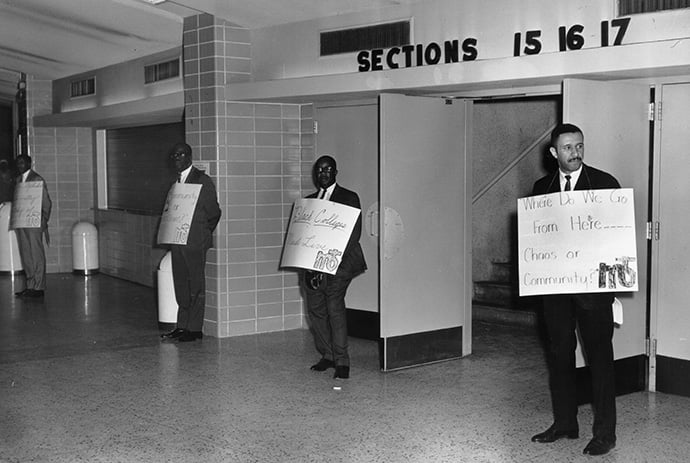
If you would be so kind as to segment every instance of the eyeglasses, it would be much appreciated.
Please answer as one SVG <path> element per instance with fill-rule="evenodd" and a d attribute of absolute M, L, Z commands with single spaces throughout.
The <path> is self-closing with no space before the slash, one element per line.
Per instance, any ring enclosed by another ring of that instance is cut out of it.
<path fill-rule="evenodd" d="M 327 166 L 329 167 L 320 167 L 316 168 L 316 172 L 319 173 L 332 173 L 335 169 L 331 166 Z"/>

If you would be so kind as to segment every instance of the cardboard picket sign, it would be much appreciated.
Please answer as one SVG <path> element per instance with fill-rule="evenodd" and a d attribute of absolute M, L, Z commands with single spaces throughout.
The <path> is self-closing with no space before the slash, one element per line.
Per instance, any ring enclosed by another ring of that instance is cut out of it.
<path fill-rule="evenodd" d="M 192 221 L 193 216 L 202 186 L 201 184 L 174 183 L 170 189 L 166 198 L 157 237 L 158 244 L 167 244 L 186 245 Z"/>
<path fill-rule="evenodd" d="M 21 182 L 16 185 L 12 205 L 10 220 L 10 229 L 27 228 L 41 228 L 43 191 L 43 181 L 31 181 L 29 182 Z"/>
<path fill-rule="evenodd" d="M 638 291 L 638 281 L 633 189 L 604 189 L 561 192 L 518 199 L 518 267 L 520 296 L 573 293 L 618 292 Z"/>
<path fill-rule="evenodd" d="M 284 268 L 301 268 L 330 274 L 334 276 L 339 266 L 347 244 L 361 212 L 360 209 L 342 204 L 320 199 L 299 199 L 294 204 L 283 249 L 280 266 Z"/>

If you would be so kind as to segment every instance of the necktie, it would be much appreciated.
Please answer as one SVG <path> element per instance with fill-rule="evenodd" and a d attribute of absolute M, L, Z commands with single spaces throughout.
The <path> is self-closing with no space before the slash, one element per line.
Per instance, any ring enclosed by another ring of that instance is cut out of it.
<path fill-rule="evenodd" d="M 566 181 L 564 189 L 564 191 L 570 191 L 571 189 L 571 185 L 570 181 L 571 177 L 570 175 L 566 175 L 565 177 Z"/>
<path fill-rule="evenodd" d="M 181 183 L 181 175 L 182 174 L 178 173 L 177 178 L 177 183 Z"/>
<path fill-rule="evenodd" d="M 325 197 L 326 191 L 325 189 L 321 189 L 319 193 L 318 199 L 324 199 Z"/>

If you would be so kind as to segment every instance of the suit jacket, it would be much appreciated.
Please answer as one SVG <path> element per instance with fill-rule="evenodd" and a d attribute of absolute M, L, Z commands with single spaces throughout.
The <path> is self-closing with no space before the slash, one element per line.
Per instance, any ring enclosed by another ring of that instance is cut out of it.
<path fill-rule="evenodd" d="M 216 227 L 221 217 L 221 210 L 218 203 L 216 190 L 212 180 L 208 175 L 193 166 L 185 181 L 186 184 L 201 184 L 202 186 L 193 216 L 186 246 L 201 248 L 207 251 L 212 245 L 212 234 Z"/>
<path fill-rule="evenodd" d="M 38 173 L 31 169 L 29 169 L 26 182 L 30 182 L 41 181 L 43 185 L 42 194 L 41 228 L 44 232 L 46 231 L 52 208 L 52 202 L 48 192 L 47 186 L 45 181 Z M 15 185 L 21 182 L 22 177 L 21 175 L 16 178 Z"/>
<path fill-rule="evenodd" d="M 620 188 L 620 185 L 616 178 L 606 172 L 587 165 L 583 164 L 581 173 L 573 190 L 608 189 Z M 560 188 L 559 172 L 558 170 L 553 174 L 549 174 L 536 181 L 533 188 L 533 195 L 545 194 L 559 192 Z M 587 293 L 579 295 L 575 295 L 584 301 L 586 305 L 593 306 L 600 305 L 605 306 L 609 306 L 614 299 L 614 293 Z"/>
<path fill-rule="evenodd" d="M 351 278 L 365 271 L 367 268 L 362 249 L 359 242 L 361 234 L 362 224 L 362 214 L 360 213 L 347 245 L 340 264 L 335 276 L 342 277 Z M 350 206 L 361 210 L 361 206 L 359 196 L 354 192 L 336 184 L 333 192 L 330 198 L 330 201 Z M 306 197 L 309 199 L 317 198 L 318 191 Z"/>

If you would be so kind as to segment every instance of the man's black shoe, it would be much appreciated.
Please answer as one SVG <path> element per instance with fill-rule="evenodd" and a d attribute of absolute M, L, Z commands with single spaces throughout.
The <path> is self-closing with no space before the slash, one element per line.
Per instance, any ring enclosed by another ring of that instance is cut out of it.
<path fill-rule="evenodd" d="M 318 362 L 310 367 L 310 369 L 316 371 L 320 371 L 318 372 L 324 371 L 330 368 L 334 368 L 335 366 L 334 362 L 332 360 L 324 359 L 326 358 L 321 358 Z"/>
<path fill-rule="evenodd" d="M 554 442 L 562 438 L 566 437 L 569 439 L 577 439 L 579 436 L 579 429 L 564 430 L 560 430 L 555 427 L 555 425 L 553 425 L 545 431 L 541 433 L 535 435 L 531 438 L 532 442 L 545 443 L 549 443 Z"/>
<path fill-rule="evenodd" d="M 35 290 L 31 289 L 26 291 L 25 297 L 36 298 L 43 298 L 44 296 L 44 290 Z"/>
<path fill-rule="evenodd" d="M 27 295 L 29 291 L 28 289 L 23 289 L 22 291 L 16 292 L 15 291 L 15 296 L 18 297 L 23 297 Z"/>
<path fill-rule="evenodd" d="M 200 331 L 189 331 L 185 330 L 182 335 L 177 338 L 178 343 L 179 342 L 190 342 L 194 341 L 198 339 L 202 339 L 203 335 L 204 334 Z"/>
<path fill-rule="evenodd" d="M 340 365 L 342 366 L 336 366 L 335 368 L 334 379 L 348 379 L 349 377 L 349 370 L 350 370 L 349 366 L 344 366 Z"/>
<path fill-rule="evenodd" d="M 587 444 L 582 453 L 594 456 L 599 455 L 603 455 L 607 453 L 615 447 L 615 439 L 607 439 L 595 437 Z"/>
<path fill-rule="evenodd" d="M 162 340 L 163 339 L 175 339 L 180 337 L 186 331 L 177 327 L 176 329 L 161 335 Z"/>

